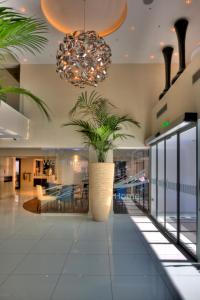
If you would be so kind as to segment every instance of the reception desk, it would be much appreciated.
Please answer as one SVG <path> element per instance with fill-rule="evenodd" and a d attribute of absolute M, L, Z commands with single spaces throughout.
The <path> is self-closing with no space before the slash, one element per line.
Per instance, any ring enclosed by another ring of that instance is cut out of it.
<path fill-rule="evenodd" d="M 34 186 L 39 185 L 46 186 L 47 182 L 50 183 L 55 183 L 55 175 L 49 175 L 51 176 L 43 175 L 41 176 L 34 176 L 33 181 L 33 186 L 36 187 Z"/>

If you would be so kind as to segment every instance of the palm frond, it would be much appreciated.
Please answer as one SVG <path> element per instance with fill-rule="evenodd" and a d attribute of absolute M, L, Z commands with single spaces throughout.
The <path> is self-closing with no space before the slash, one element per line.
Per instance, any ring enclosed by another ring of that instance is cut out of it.
<path fill-rule="evenodd" d="M 98 161 L 104 162 L 107 152 L 111 149 L 115 148 L 114 142 L 118 139 L 125 139 L 129 137 L 133 138 L 133 135 L 120 132 L 123 128 L 124 123 L 140 127 L 140 124 L 128 115 L 123 115 L 111 114 L 109 108 L 114 106 L 105 98 L 99 95 L 97 92 L 94 91 L 88 96 L 87 92 L 81 93 L 76 102 L 74 106 L 70 112 L 71 121 L 62 126 L 74 126 L 79 128 L 76 131 L 83 135 L 84 141 L 88 146 L 92 146 L 96 152 L 98 157 Z M 74 119 L 74 115 L 78 112 L 81 117 L 85 117 L 87 120 L 81 119 Z"/>
<path fill-rule="evenodd" d="M 13 53 L 13 50 L 29 52 L 33 54 L 41 51 L 44 47 L 48 40 L 44 35 L 47 31 L 47 27 L 46 23 L 42 20 L 31 17 L 24 16 L 24 15 L 14 11 L 12 8 L 4 7 L 0 7 L 0 47 L 1 55 L 5 52 L 12 52 L 12 54 L 16 55 L 16 53 Z"/>
<path fill-rule="evenodd" d="M 92 91 L 90 95 L 88 97 L 87 91 L 81 93 L 72 109 L 70 110 L 69 115 L 73 117 L 76 113 L 78 110 L 79 114 L 81 114 L 85 116 L 90 115 L 94 116 L 97 112 L 103 111 L 107 111 L 109 106 L 112 107 L 114 107 L 114 105 L 107 99 L 99 95 L 96 91 Z"/>
<path fill-rule="evenodd" d="M 49 121 L 51 120 L 51 119 L 48 106 L 46 104 L 43 100 L 33 94 L 29 91 L 25 89 L 17 87 L 9 86 L 1 88 L 0 89 L 0 97 L 5 97 L 5 95 L 10 94 L 15 94 L 28 96 L 38 107 Z"/>
<path fill-rule="evenodd" d="M 136 137 L 133 135 L 121 133 L 116 133 L 118 134 L 113 134 L 113 140 L 119 139 L 123 140 L 129 138 L 127 137 L 134 138 Z"/>

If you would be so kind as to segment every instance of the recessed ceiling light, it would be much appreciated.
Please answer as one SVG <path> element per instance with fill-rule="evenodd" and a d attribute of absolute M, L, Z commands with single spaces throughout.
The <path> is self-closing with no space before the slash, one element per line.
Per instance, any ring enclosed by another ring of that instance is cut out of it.
<path fill-rule="evenodd" d="M 135 29 L 134 25 L 133 27 L 132 25 L 130 28 L 131 31 L 134 31 Z"/>
<path fill-rule="evenodd" d="M 160 46 L 164 46 L 165 44 L 162 40 L 160 43 Z"/>
<path fill-rule="evenodd" d="M 24 13 L 27 11 L 25 7 L 21 7 L 20 10 L 23 14 Z"/>
<path fill-rule="evenodd" d="M 185 0 L 185 3 L 188 5 L 192 4 L 192 0 Z"/>
<path fill-rule="evenodd" d="M 170 30 L 170 31 L 174 33 L 175 31 L 175 27 L 171 27 Z"/>
<path fill-rule="evenodd" d="M 23 58 L 23 62 L 27 62 L 29 60 L 27 58 Z"/>
<path fill-rule="evenodd" d="M 150 59 L 152 60 L 155 59 L 155 55 L 151 54 L 153 55 L 150 55 Z"/>

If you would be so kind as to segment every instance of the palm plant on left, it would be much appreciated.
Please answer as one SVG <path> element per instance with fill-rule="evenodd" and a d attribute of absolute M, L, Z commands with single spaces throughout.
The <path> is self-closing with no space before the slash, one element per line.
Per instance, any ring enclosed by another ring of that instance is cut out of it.
<path fill-rule="evenodd" d="M 11 8 L 5 7 L 0 7 L 0 63 L 2 64 L 4 61 L 7 53 L 17 56 L 17 52 L 21 53 L 28 52 L 34 54 L 42 51 L 48 40 L 44 35 L 47 31 L 47 25 L 41 20 L 31 17 L 24 16 L 24 15 L 15 11 Z M 12 86 L 7 87 L 0 87 L 0 100 L 5 101 L 5 96 L 11 93 L 23 95 L 28 96 L 39 108 L 50 121 L 50 116 L 48 108 L 46 104 L 43 100 L 36 96 L 26 89 Z"/>

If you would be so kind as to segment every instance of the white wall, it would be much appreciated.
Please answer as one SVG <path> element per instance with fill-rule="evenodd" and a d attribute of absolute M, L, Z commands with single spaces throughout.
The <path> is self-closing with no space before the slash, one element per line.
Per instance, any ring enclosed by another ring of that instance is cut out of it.
<path fill-rule="evenodd" d="M 68 121 L 68 112 L 73 105 L 77 97 L 83 90 L 75 87 L 60 79 L 56 73 L 56 69 L 54 65 L 22 65 L 21 70 L 21 85 L 44 99 L 52 111 L 53 122 L 49 123 L 42 118 L 38 110 L 28 99 L 24 101 L 23 110 L 25 115 L 31 119 L 30 130 L 30 139 L 26 141 L 4 141 L 0 140 L 0 147 L 64 147 L 69 148 L 82 146 L 82 142 L 79 135 L 71 128 L 61 128 L 61 124 Z M 129 132 L 135 135 L 135 139 L 128 140 L 120 144 L 120 146 L 127 147 L 140 147 L 144 145 L 144 138 L 150 134 L 151 109 L 154 102 L 155 102 L 164 86 L 164 66 L 159 64 L 120 64 L 111 66 L 108 78 L 95 89 L 106 97 L 119 108 L 119 113 L 128 113 L 141 123 L 141 129 L 130 127 Z M 93 90 L 90 87 L 89 91 Z"/>
<path fill-rule="evenodd" d="M 192 84 L 192 77 L 195 72 L 200 69 L 200 53 L 195 57 L 175 83 L 165 95 L 161 101 L 157 101 L 154 106 L 151 114 L 152 116 L 151 125 L 152 123 L 151 133 L 152 135 L 160 132 L 162 127 L 162 123 L 166 121 L 173 122 L 186 112 L 196 112 L 200 113 L 200 85 L 198 80 L 195 84 Z M 156 116 L 157 112 L 167 103 L 168 108 L 166 112 L 158 118 Z"/>

